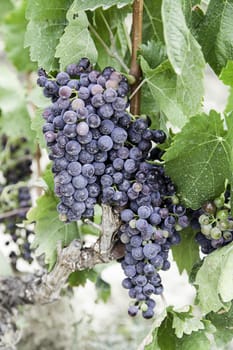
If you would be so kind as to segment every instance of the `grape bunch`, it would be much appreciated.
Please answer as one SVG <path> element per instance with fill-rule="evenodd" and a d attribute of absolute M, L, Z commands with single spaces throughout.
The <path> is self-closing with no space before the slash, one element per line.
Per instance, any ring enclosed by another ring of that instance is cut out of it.
<path fill-rule="evenodd" d="M 88 59 L 82 58 L 79 63 L 68 66 L 65 72 L 59 72 L 55 78 L 51 77 L 43 70 L 39 69 L 38 85 L 42 87 L 45 96 L 51 98 L 52 104 L 44 110 L 43 117 L 46 121 L 43 127 L 43 132 L 50 152 L 48 157 L 53 161 L 52 170 L 54 174 L 56 195 L 61 199 L 57 207 L 60 219 L 66 222 L 93 217 L 95 204 L 105 204 L 110 206 L 120 215 L 122 223 L 117 234 L 119 239 L 125 246 L 125 257 L 120 261 L 126 277 L 123 282 L 123 287 L 129 289 L 129 296 L 135 300 L 134 304 L 129 307 L 129 315 L 135 316 L 140 308 L 145 319 L 153 317 L 155 302 L 150 296 L 163 293 L 163 289 L 158 271 L 169 269 L 168 253 L 171 245 L 179 243 L 180 239 L 178 230 L 188 226 L 188 219 L 185 213 L 185 208 L 178 204 L 174 186 L 169 178 L 165 175 L 163 166 L 152 164 L 154 160 L 161 160 L 162 152 L 157 146 L 165 141 L 167 135 L 161 130 L 150 130 L 150 117 L 133 117 L 127 111 L 128 104 L 127 95 L 129 88 L 126 78 L 111 67 L 107 67 L 101 72 L 93 70 Z"/>
<path fill-rule="evenodd" d="M 3 233 L 11 235 L 5 244 L 8 246 L 13 242 L 17 245 L 17 252 L 13 250 L 9 252 L 9 256 L 12 266 L 17 270 L 17 259 L 22 258 L 30 263 L 32 262 L 32 253 L 29 241 L 31 241 L 35 233 L 27 227 L 23 228 L 17 226 L 26 218 L 26 214 L 31 204 L 31 197 L 29 189 L 27 186 L 21 185 L 21 181 L 27 180 L 31 173 L 32 156 L 27 146 L 27 141 L 24 137 L 14 140 L 9 140 L 4 134 L 1 138 L 0 145 L 2 153 L 2 157 L 3 161 L 1 167 L 3 177 L 2 182 L 0 185 L 0 223 L 3 227 Z"/>
<path fill-rule="evenodd" d="M 20 181 L 24 180 L 30 176 L 32 172 L 31 169 L 32 161 L 32 157 L 30 153 L 30 149 L 27 146 L 27 138 L 22 137 L 13 141 L 9 141 L 6 135 L 2 135 L 0 141 L 0 148 L 2 153 L 4 153 L 4 158 L 7 158 L 8 161 L 4 161 L 1 167 L 2 172 L 7 184 L 14 184 Z"/>
<path fill-rule="evenodd" d="M 201 209 L 192 212 L 191 216 L 192 216 L 191 224 L 193 228 L 199 231 L 196 235 L 196 240 L 200 246 L 203 254 L 208 254 L 219 248 L 228 244 L 233 241 L 233 218 L 231 214 L 230 198 L 230 194 L 228 190 L 223 194 L 217 198 L 213 201 L 209 201 L 204 204 Z"/>
<path fill-rule="evenodd" d="M 141 310 L 144 318 L 151 318 L 154 314 L 155 301 L 150 297 L 153 295 L 161 295 L 163 292 L 159 270 L 168 270 L 170 266 L 168 259 L 168 255 L 170 247 L 180 242 L 180 236 L 177 230 L 188 226 L 189 222 L 185 212 L 185 208 L 178 204 L 174 204 L 174 198 L 176 199 L 174 186 L 169 178 L 164 174 L 164 170 L 162 166 L 154 165 L 146 162 L 142 162 L 136 175 L 136 179 L 131 185 L 129 191 L 129 203 L 127 208 L 121 211 L 121 217 L 122 223 L 118 234 L 121 241 L 125 244 L 126 250 L 125 255 L 121 262 L 122 267 L 126 277 L 121 284 L 128 290 L 129 297 L 136 300 L 128 309 L 129 315 L 134 316 Z"/>
<path fill-rule="evenodd" d="M 101 194 L 101 176 L 105 174 L 106 167 L 113 155 L 112 154 L 127 140 L 127 132 L 123 128 L 131 122 L 130 116 L 125 112 L 128 102 L 126 96 L 129 88 L 126 78 L 109 66 L 100 72 L 91 69 L 89 59 L 84 58 L 77 64 L 68 66 L 66 72 L 59 72 L 55 79 L 49 79 L 43 70 L 39 71 L 38 85 L 43 86 L 44 95 L 51 98 L 53 104 L 44 111 L 43 116 L 46 121 L 43 130 L 50 152 L 49 156 L 53 163 L 52 171 L 55 175 L 55 194 L 61 198 L 57 208 L 60 215 L 60 219 L 64 221 L 74 221 L 84 218 L 92 218 L 94 214 L 94 206 Z"/>

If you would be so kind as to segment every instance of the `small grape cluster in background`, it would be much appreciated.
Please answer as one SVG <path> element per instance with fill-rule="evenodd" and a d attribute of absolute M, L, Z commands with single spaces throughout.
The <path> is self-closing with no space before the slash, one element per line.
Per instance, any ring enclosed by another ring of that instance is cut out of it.
<path fill-rule="evenodd" d="M 203 254 L 208 254 L 219 248 L 228 244 L 233 241 L 233 218 L 231 214 L 230 193 L 228 188 L 225 193 L 212 201 L 207 202 L 197 211 L 192 212 L 192 217 L 191 224 L 194 229 L 198 229 L 199 231 L 196 236 L 196 240 L 200 246 Z"/>
<path fill-rule="evenodd" d="M 30 243 L 33 239 L 34 233 L 30 228 L 17 226 L 22 223 L 22 221 L 26 219 L 26 215 L 31 205 L 31 197 L 29 189 L 23 182 L 27 180 L 31 174 L 32 157 L 28 148 L 27 147 L 27 141 L 24 137 L 10 142 L 4 134 L 1 138 L 1 154 L 9 160 L 9 162 L 5 162 L 3 157 L 1 169 L 3 178 L 0 187 L 0 224 L 2 224 L 4 233 L 9 234 L 9 238 L 5 244 L 10 246 L 13 241 L 17 246 L 18 253 L 13 250 L 9 251 L 9 257 L 13 268 L 17 270 L 17 262 L 19 258 L 21 258 L 30 263 L 33 261 Z"/>

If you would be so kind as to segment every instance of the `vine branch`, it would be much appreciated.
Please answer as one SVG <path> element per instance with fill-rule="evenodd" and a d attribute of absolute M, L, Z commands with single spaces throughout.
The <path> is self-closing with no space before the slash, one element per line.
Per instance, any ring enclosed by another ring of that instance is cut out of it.
<path fill-rule="evenodd" d="M 140 66 L 137 60 L 137 53 L 140 48 L 142 41 L 142 33 L 143 11 L 143 0 L 135 0 L 133 4 L 133 12 L 132 35 L 132 54 L 131 63 L 130 74 L 134 76 L 137 81 L 132 85 L 131 92 L 132 97 L 131 102 L 130 112 L 135 115 L 140 115 L 140 92 L 139 88 L 135 94 L 134 93 L 141 81 L 142 74 Z"/>
<path fill-rule="evenodd" d="M 5 220 L 3 219 L 9 218 L 14 216 L 18 216 L 22 214 L 26 214 L 29 211 L 30 207 L 25 207 L 23 208 L 19 208 L 5 212 L 1 214 L 0 215 L 0 220 Z"/>
<path fill-rule="evenodd" d="M 118 241 L 114 241 L 114 237 L 120 225 L 119 215 L 113 212 L 110 206 L 102 205 L 102 214 L 101 235 L 93 245 L 89 247 L 85 247 L 79 240 L 72 241 L 69 246 L 62 249 L 60 241 L 57 248 L 57 261 L 52 271 L 48 272 L 43 270 L 35 274 L 27 274 L 27 275 L 4 277 L 0 278 L 0 350 L 2 345 L 7 346 L 3 339 L 15 338 L 15 344 L 18 342 L 19 338 L 16 334 L 15 317 L 17 313 L 17 306 L 27 304 L 45 304 L 58 300 L 62 289 L 66 285 L 69 274 L 75 271 L 93 268 L 96 264 L 109 262 L 120 258 L 124 256 L 124 245 Z"/>

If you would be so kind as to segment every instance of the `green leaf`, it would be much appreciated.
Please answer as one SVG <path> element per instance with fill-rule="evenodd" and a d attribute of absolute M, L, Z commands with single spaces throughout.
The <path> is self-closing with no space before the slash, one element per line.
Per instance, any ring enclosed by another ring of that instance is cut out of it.
<path fill-rule="evenodd" d="M 3 0 L 1 4 L 0 19 L 0 23 L 1 23 L 6 15 L 12 10 L 14 9 L 13 4 L 11 0 L 4 0 L 4 2 Z"/>
<path fill-rule="evenodd" d="M 152 344 L 146 346 L 144 350 L 197 350 L 211 350 L 210 343 L 208 339 L 204 330 L 201 330 L 205 327 L 202 322 L 198 319 L 194 321 L 194 317 L 189 317 L 185 319 L 182 319 L 184 315 L 171 311 L 173 312 L 168 312 L 167 317 L 163 321 L 159 328 L 155 329 L 152 335 L 153 337 Z M 176 336 L 177 331 L 180 336 L 183 333 L 182 339 Z M 194 332 L 194 329 L 199 329 L 200 326 L 202 329 Z M 186 331 L 191 334 L 183 334 L 186 329 Z M 173 329 L 175 325 L 178 329 Z M 189 324 L 185 324 L 186 321 Z"/>
<path fill-rule="evenodd" d="M 115 5 L 120 8 L 128 4 L 130 4 L 134 1 L 132 0 L 96 0 L 76 0 L 76 4 L 78 11 L 84 11 L 89 10 L 93 11 L 100 7 L 102 7 L 105 9 L 107 9 Z"/>
<path fill-rule="evenodd" d="M 172 326 L 175 330 L 175 334 L 177 338 L 182 338 L 185 334 L 189 336 L 192 332 L 196 332 L 196 331 L 205 329 L 205 326 L 201 319 L 201 316 L 193 315 L 192 312 L 192 308 L 190 307 L 188 312 L 178 312 L 172 311 L 173 317 L 173 321 Z"/>
<path fill-rule="evenodd" d="M 29 53 L 29 49 L 24 47 L 24 39 L 26 28 L 27 22 L 25 18 L 26 1 L 23 1 L 21 5 L 7 15 L 5 19 L 3 28 L 4 32 L 5 42 L 5 48 L 8 57 L 19 71 L 31 71 L 35 69 L 35 64 L 30 61 Z"/>
<path fill-rule="evenodd" d="M 42 90 L 39 86 L 35 86 L 31 91 L 27 98 L 29 104 L 34 104 L 37 108 L 32 119 L 31 120 L 31 128 L 35 133 L 35 137 L 41 148 L 46 148 L 46 144 L 44 136 L 42 132 L 42 128 L 45 123 L 45 121 L 42 116 L 42 114 L 45 108 L 48 107 L 48 99 L 43 95 Z"/>
<path fill-rule="evenodd" d="M 34 131 L 33 133 L 30 126 L 31 122 L 30 117 L 26 105 L 25 92 L 22 86 L 22 84 L 18 79 L 15 73 L 8 66 L 1 64 L 0 85 L 0 108 L 1 112 L 0 119 L 0 127 L 1 133 L 4 133 L 11 138 L 15 138 L 25 136 L 27 136 L 27 138 L 32 144 L 34 141 Z"/>
<path fill-rule="evenodd" d="M 106 303 L 108 300 L 111 294 L 111 288 L 110 284 L 105 281 L 99 276 L 98 277 L 95 286 L 96 286 L 97 294 L 97 300 L 101 300 Z"/>
<path fill-rule="evenodd" d="M 127 65 L 126 54 L 128 51 L 128 37 L 126 25 L 125 21 L 130 9 L 128 5 L 120 10 L 115 6 L 105 11 L 101 9 L 96 10 L 92 19 L 92 37 L 95 43 L 96 48 L 98 53 L 98 65 L 100 69 L 104 69 L 107 66 L 113 66 L 117 70 L 121 71 L 122 67 L 118 61 L 114 56 L 116 51 L 118 55 L 122 60 Z M 108 53 L 105 46 L 107 46 L 111 54 Z"/>
<path fill-rule="evenodd" d="M 224 191 L 225 185 L 225 180 L 230 178 L 229 165 L 231 163 L 230 154 L 230 146 L 226 139 L 227 133 L 223 128 L 223 122 L 219 114 L 215 111 L 211 111 L 209 116 L 202 114 L 192 117 L 179 134 L 176 135 L 171 146 L 164 155 L 165 167 L 167 173 L 175 183 L 185 205 L 194 209 L 198 209 L 206 200 L 213 199 L 220 195 Z"/>
<path fill-rule="evenodd" d="M 233 278 L 232 274 L 233 264 L 233 245 L 232 243 L 224 247 L 213 252 L 205 258 L 204 262 L 197 274 L 195 283 L 198 287 L 197 296 L 199 305 L 204 313 L 208 313 L 212 311 L 216 312 L 223 308 L 227 309 L 229 305 L 223 303 L 226 303 L 233 299 Z"/>
<path fill-rule="evenodd" d="M 213 324 L 216 329 L 214 336 L 216 342 L 219 347 L 223 346 L 221 345 L 225 345 L 230 341 L 231 341 L 233 337 L 232 326 L 233 328 L 233 304 L 231 304 L 231 308 L 227 312 L 221 309 L 219 313 L 210 312 L 206 317 Z"/>
<path fill-rule="evenodd" d="M 186 115 L 194 115 L 200 111 L 201 104 L 204 91 L 204 83 L 203 85 L 205 62 L 199 45 L 192 35 L 186 24 L 185 18 L 182 10 L 181 1 L 164 0 L 162 7 L 162 16 L 164 28 L 164 36 L 166 44 L 167 55 L 177 75 L 177 101 L 181 104 Z"/>
<path fill-rule="evenodd" d="M 224 83 L 225 85 L 229 85 L 229 86 L 233 87 L 233 61 L 229 60 L 227 63 L 226 67 L 223 68 L 219 77 Z"/>
<path fill-rule="evenodd" d="M 203 18 L 203 14 L 204 15 L 202 11 L 198 5 L 199 5 L 201 1 L 199 0 L 181 0 L 182 5 L 182 9 L 184 14 L 187 25 L 190 29 L 191 31 L 194 30 L 195 30 L 195 28 Z"/>
<path fill-rule="evenodd" d="M 233 88 L 230 88 L 229 94 L 226 107 L 225 108 L 225 113 L 229 113 L 233 111 Z"/>
<path fill-rule="evenodd" d="M 97 59 L 98 54 L 88 29 L 88 25 L 89 23 L 86 15 L 84 11 L 78 13 L 78 7 L 75 2 L 74 2 L 67 13 L 67 17 L 68 23 L 58 45 L 56 49 L 55 57 L 58 57 L 61 68 L 62 70 L 69 64 L 77 62 L 83 57 L 88 57 L 91 62 L 95 63 Z"/>
<path fill-rule="evenodd" d="M 145 43 L 151 40 L 160 41 L 164 42 L 163 33 L 163 25 L 161 15 L 161 10 L 162 0 L 150 1 L 152 0 L 144 0 L 143 21 L 143 43 Z"/>
<path fill-rule="evenodd" d="M 154 101 L 155 109 L 160 111 L 164 113 L 171 124 L 177 127 L 182 127 L 187 120 L 183 110 L 184 106 L 179 105 L 177 98 L 176 80 L 176 76 L 169 62 L 165 61 L 157 67 L 155 69 L 151 69 L 145 59 L 141 56 L 141 67 L 145 77 L 146 86 L 150 91 Z"/>
<path fill-rule="evenodd" d="M 47 188 L 47 192 L 50 192 L 53 196 L 54 192 L 54 176 L 51 170 L 51 164 L 48 164 L 43 174 L 43 180 L 45 181 Z"/>
<path fill-rule="evenodd" d="M 162 62 L 166 60 L 167 56 L 166 52 L 166 48 L 164 44 L 162 42 L 158 41 L 150 40 L 152 41 L 148 41 L 147 44 L 142 44 L 141 47 L 141 53 L 144 58 L 147 62 L 151 69 L 152 68 L 153 69 L 160 65 Z"/>
<path fill-rule="evenodd" d="M 69 279 L 68 281 L 70 286 L 74 287 L 77 286 L 85 286 L 85 285 L 88 279 L 89 280 L 95 283 L 97 278 L 97 272 L 93 269 L 85 269 L 87 270 L 77 271 L 76 271 L 70 274 Z"/>
<path fill-rule="evenodd" d="M 27 217 L 28 222 L 35 222 L 35 238 L 33 242 L 33 247 L 36 248 L 36 253 L 38 256 L 45 253 L 45 263 L 48 264 L 50 270 L 56 262 L 56 256 L 57 244 L 59 240 L 62 244 L 62 246 L 66 246 L 73 240 L 79 237 L 79 233 L 78 228 L 76 223 L 74 222 L 67 224 L 59 220 L 58 214 L 56 208 L 58 201 L 53 192 L 51 192 L 51 176 L 47 173 L 45 178 L 50 189 L 43 195 L 37 199 L 36 206 L 28 212 Z"/>
<path fill-rule="evenodd" d="M 179 270 L 180 274 L 185 270 L 186 270 L 188 274 L 190 273 L 192 269 L 194 264 L 199 261 L 200 257 L 199 256 L 199 247 L 197 243 L 195 242 L 195 238 L 196 232 L 191 229 L 193 228 L 190 227 L 185 229 L 180 232 L 181 238 L 181 242 L 179 245 L 175 246 L 172 247 L 172 252 L 174 260 L 175 260 Z"/>
<path fill-rule="evenodd" d="M 233 298 L 233 279 L 232 275 L 233 267 L 233 246 L 231 243 L 228 248 L 224 248 L 224 252 L 222 252 L 222 259 L 221 263 L 222 271 L 220 276 L 219 277 L 219 286 L 218 291 L 221 296 L 221 298 L 224 302 L 228 302 L 232 300 Z"/>
<path fill-rule="evenodd" d="M 233 53 L 232 49 L 233 43 L 232 20 L 233 16 L 233 0 L 210 0 L 207 11 L 205 16 L 200 24 L 197 32 L 198 40 L 202 47 L 203 52 L 206 60 L 211 66 L 218 75 L 221 70 L 226 64 L 228 60 L 233 59 Z"/>
<path fill-rule="evenodd" d="M 46 144 L 44 136 L 42 132 L 42 128 L 45 122 L 41 116 L 42 110 L 38 109 L 34 117 L 31 122 L 31 129 L 35 132 L 36 136 L 35 136 L 38 143 L 41 147 L 42 148 L 46 148 Z"/>
<path fill-rule="evenodd" d="M 29 0 L 26 13 L 26 17 L 29 22 L 27 26 L 27 30 L 25 36 L 25 47 L 30 47 L 30 56 L 32 61 L 36 61 L 40 67 L 42 67 L 48 71 L 55 70 L 58 68 L 58 61 L 55 57 L 56 48 L 67 24 L 66 14 L 73 0 L 62 1 L 64 0 L 49 0 L 51 1 L 43 0 L 39 1 Z"/>

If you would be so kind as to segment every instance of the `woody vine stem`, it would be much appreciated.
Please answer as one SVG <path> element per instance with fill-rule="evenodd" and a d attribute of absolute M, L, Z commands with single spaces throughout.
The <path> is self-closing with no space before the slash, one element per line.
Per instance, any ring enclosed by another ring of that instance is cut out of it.
<path fill-rule="evenodd" d="M 135 0 L 133 4 L 133 12 L 132 35 L 132 52 L 131 63 L 130 74 L 135 77 L 135 82 L 132 86 L 131 93 L 133 96 L 131 102 L 130 112 L 135 115 L 140 115 L 140 89 L 137 89 L 141 81 L 142 75 L 141 69 L 137 59 L 137 54 L 142 42 L 142 33 L 143 11 L 143 0 Z M 137 90 L 135 94 L 135 90 Z"/>

